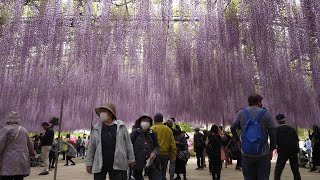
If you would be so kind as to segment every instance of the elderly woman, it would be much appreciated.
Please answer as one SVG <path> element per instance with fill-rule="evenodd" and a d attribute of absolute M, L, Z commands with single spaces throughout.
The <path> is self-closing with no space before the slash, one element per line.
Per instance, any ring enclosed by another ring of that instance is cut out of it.
<path fill-rule="evenodd" d="M 126 180 L 127 176 L 128 165 L 133 166 L 135 161 L 133 147 L 127 129 L 125 125 L 121 120 L 117 120 L 115 106 L 111 103 L 107 103 L 107 104 L 100 106 L 95 109 L 96 113 L 100 118 L 101 122 L 96 125 L 91 132 L 90 137 L 90 143 L 88 147 L 86 166 L 87 172 L 94 174 L 94 180 L 105 180 L 108 173 L 110 180 Z"/>
<path fill-rule="evenodd" d="M 133 127 L 134 131 L 131 134 L 131 139 L 134 149 L 136 164 L 134 168 L 133 175 L 136 180 L 144 180 L 142 173 L 145 166 L 148 166 L 148 173 L 149 180 L 161 180 L 160 165 L 156 158 L 159 152 L 159 146 L 156 134 L 157 133 L 149 128 L 152 126 L 152 118 L 148 115 L 144 115 L 137 119 Z"/>
<path fill-rule="evenodd" d="M 28 133 L 26 129 L 20 126 L 21 119 L 17 112 L 10 112 L 6 117 L 4 121 L 7 125 L 1 129 L 0 132 L 0 180 L 21 180 L 30 174 L 30 157 L 33 153 L 33 145 L 31 140 L 28 136 Z"/>

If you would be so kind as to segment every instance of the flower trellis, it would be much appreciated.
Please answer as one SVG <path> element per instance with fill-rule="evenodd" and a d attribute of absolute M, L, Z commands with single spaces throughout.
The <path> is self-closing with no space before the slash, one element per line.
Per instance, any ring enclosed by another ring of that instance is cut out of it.
<path fill-rule="evenodd" d="M 65 130 L 82 129 L 89 129 L 94 107 L 108 101 L 113 102 L 117 108 L 118 117 L 131 124 L 141 113 L 161 112 L 167 117 L 175 116 L 177 120 L 198 123 L 207 123 L 227 124 L 231 122 L 236 112 L 247 105 L 247 96 L 253 92 L 258 92 L 264 96 L 264 106 L 274 115 L 279 112 L 285 113 L 290 124 L 306 127 L 320 122 L 320 1 L 296 0 L 270 1 L 266 0 L 155 0 L 114 1 L 110 0 L 95 1 L 91 0 L 64 0 L 12 1 L 0 1 L 1 14 L 0 23 L 0 115 L 2 119 L 8 111 L 15 110 L 22 114 L 24 126 L 31 130 L 38 130 L 41 122 L 58 115 L 61 98 L 64 98 L 64 122 L 62 126 Z"/>

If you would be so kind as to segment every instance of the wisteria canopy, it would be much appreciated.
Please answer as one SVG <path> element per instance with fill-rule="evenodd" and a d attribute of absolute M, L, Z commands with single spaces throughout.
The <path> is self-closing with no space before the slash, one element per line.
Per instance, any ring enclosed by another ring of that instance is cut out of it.
<path fill-rule="evenodd" d="M 320 123 L 320 0 L 0 0 L 0 116 L 2 120 L 7 112 L 14 110 L 21 114 L 24 126 L 29 130 L 38 130 L 42 121 L 47 121 L 53 116 L 59 116 L 61 103 L 63 103 L 63 119 L 62 128 L 66 130 L 90 129 L 91 119 L 95 123 L 99 121 L 94 112 L 95 107 L 106 102 L 112 102 L 116 105 L 118 117 L 129 124 L 136 120 L 140 114 L 161 112 L 167 117 L 174 117 L 179 121 L 202 123 L 230 124 L 234 116 L 240 108 L 247 106 L 247 96 L 254 92 L 260 93 L 264 98 L 263 104 L 274 116 L 280 112 L 286 114 L 288 123 L 306 128 Z"/>

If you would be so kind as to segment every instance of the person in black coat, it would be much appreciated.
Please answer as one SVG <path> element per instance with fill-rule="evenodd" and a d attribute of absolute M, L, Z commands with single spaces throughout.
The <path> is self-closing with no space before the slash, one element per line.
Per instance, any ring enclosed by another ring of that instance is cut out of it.
<path fill-rule="evenodd" d="M 292 127 L 286 124 L 285 116 L 282 114 L 278 114 L 276 117 L 277 122 L 278 121 L 279 125 L 276 129 L 276 145 L 277 149 L 278 157 L 275 170 L 274 179 L 275 180 L 280 180 L 282 172 L 284 168 L 287 161 L 288 160 L 289 160 L 291 168 L 292 171 L 294 176 L 294 180 L 301 180 L 301 177 L 299 171 L 298 155 L 299 149 L 299 140 L 298 135 L 295 129 Z"/>
<path fill-rule="evenodd" d="M 320 128 L 318 126 L 314 125 L 312 135 L 309 129 L 309 138 L 311 139 L 312 145 L 312 162 L 313 166 L 311 170 L 309 171 L 314 171 L 316 170 L 316 166 L 319 166 L 320 164 Z"/>
<path fill-rule="evenodd" d="M 194 135 L 194 150 L 196 154 L 197 160 L 197 166 L 196 170 L 200 170 L 203 169 L 203 162 L 204 160 L 203 153 L 205 146 L 205 138 L 203 134 L 201 133 L 200 132 L 200 128 L 196 127 L 198 128 L 195 128 L 195 132 L 196 132 Z"/>
<path fill-rule="evenodd" d="M 210 171 L 212 174 L 212 179 L 215 180 L 220 180 L 221 176 L 222 163 L 221 158 L 221 153 L 222 139 L 220 135 L 218 134 L 219 128 L 217 125 L 213 125 L 208 136 L 208 139 L 207 152 L 209 159 L 209 163 Z"/>
<path fill-rule="evenodd" d="M 39 174 L 40 175 L 48 175 L 49 173 L 49 155 L 54 139 L 54 132 L 52 126 L 50 126 L 50 124 L 46 122 L 44 122 L 41 124 L 44 130 L 46 131 L 44 135 L 41 139 L 41 144 L 40 142 L 42 158 L 44 162 L 44 171 Z"/>
<path fill-rule="evenodd" d="M 176 125 L 177 134 L 176 141 L 177 149 L 177 153 L 181 152 L 179 151 L 184 151 L 188 150 L 188 147 L 187 140 L 184 133 L 181 132 L 181 130 L 180 126 Z M 175 170 L 176 175 L 177 173 L 177 178 L 176 176 L 175 180 L 181 180 L 180 174 L 183 174 L 183 179 L 186 180 L 187 180 L 186 175 L 186 166 L 187 160 L 179 159 L 179 158 L 177 155 Z"/>
<path fill-rule="evenodd" d="M 133 169 L 133 175 L 136 180 L 144 180 L 142 173 L 146 165 L 148 167 L 147 174 L 150 180 L 162 180 L 159 164 L 157 160 L 157 156 L 159 151 L 159 146 L 157 138 L 156 132 L 150 129 L 150 127 L 152 124 L 152 118 L 148 115 L 144 115 L 137 119 L 133 128 L 134 129 L 130 136 L 133 145 L 136 164 Z"/>

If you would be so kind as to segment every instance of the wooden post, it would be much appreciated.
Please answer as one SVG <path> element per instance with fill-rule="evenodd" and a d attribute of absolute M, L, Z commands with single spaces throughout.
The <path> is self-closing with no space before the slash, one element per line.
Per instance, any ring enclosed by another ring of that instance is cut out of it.
<path fill-rule="evenodd" d="M 58 156 L 58 151 L 60 148 L 59 149 L 61 142 L 61 126 L 62 122 L 63 110 L 63 98 L 62 96 L 61 103 L 60 112 L 59 123 L 58 138 L 58 142 L 57 144 L 58 148 L 56 148 L 56 153 L 55 151 L 56 157 L 56 162 L 55 160 L 56 164 L 54 174 L 54 180 L 58 179 L 57 178 L 58 161 L 59 157 Z"/>

